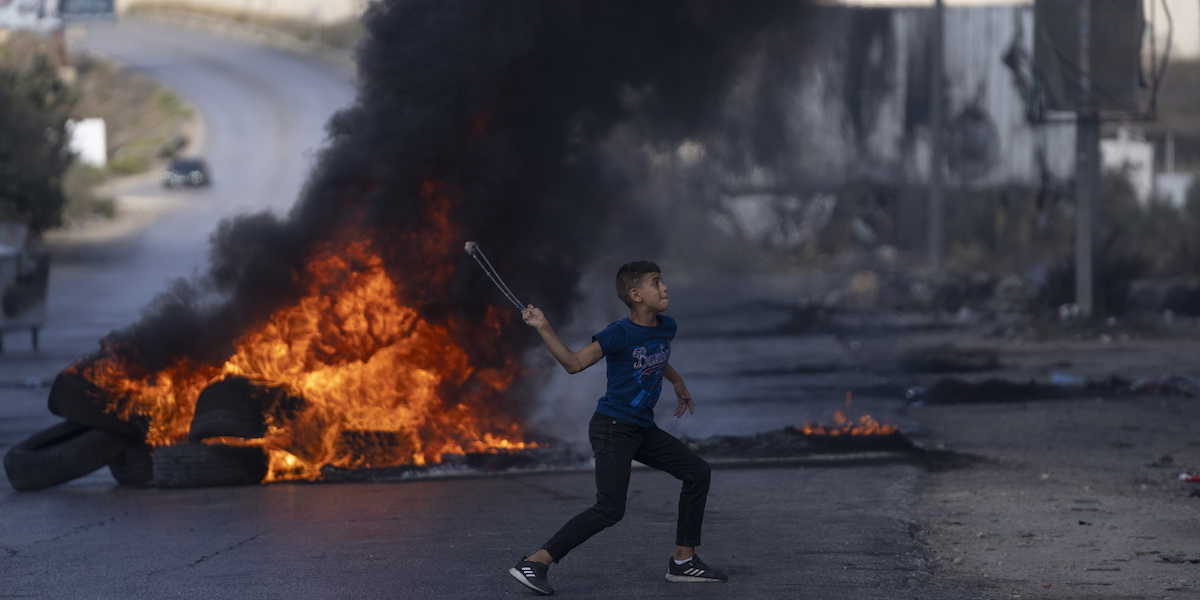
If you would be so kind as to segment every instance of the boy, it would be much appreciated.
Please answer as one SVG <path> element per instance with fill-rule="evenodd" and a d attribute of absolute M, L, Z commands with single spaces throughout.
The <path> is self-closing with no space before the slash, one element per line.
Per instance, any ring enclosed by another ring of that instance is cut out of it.
<path fill-rule="evenodd" d="M 578 373 L 606 357 L 608 382 L 605 396 L 601 398 L 589 425 L 589 438 L 595 455 L 596 504 L 575 516 L 536 552 L 520 560 L 509 573 L 521 583 L 543 595 L 554 594 L 546 576 L 550 563 L 560 561 L 569 551 L 603 529 L 613 525 L 623 518 L 632 459 L 670 474 L 683 482 L 679 503 L 676 548 L 665 577 L 672 582 L 726 582 L 727 576 L 710 568 L 693 551 L 698 544 L 710 479 L 710 466 L 676 438 L 658 428 L 653 422 L 653 409 L 660 394 L 664 378 L 672 384 L 678 401 L 673 413 L 676 418 L 695 411 L 691 397 L 680 375 L 669 365 L 670 345 L 676 330 L 675 320 L 662 314 L 668 307 L 668 294 L 658 266 L 645 260 L 622 265 L 616 276 L 617 296 L 631 309 L 629 317 L 613 323 L 592 338 L 591 344 L 576 352 L 566 347 L 539 309 L 529 304 L 522 314 L 525 323 L 535 328 L 553 356 L 571 374 Z"/>

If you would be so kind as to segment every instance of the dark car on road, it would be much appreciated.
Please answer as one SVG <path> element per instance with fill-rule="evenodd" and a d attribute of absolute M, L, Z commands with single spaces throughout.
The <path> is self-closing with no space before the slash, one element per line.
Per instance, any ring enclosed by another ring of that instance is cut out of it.
<path fill-rule="evenodd" d="M 209 185 L 211 181 L 208 167 L 204 160 L 197 158 L 174 158 L 162 174 L 162 185 L 167 188 L 182 186 L 202 186 Z"/>

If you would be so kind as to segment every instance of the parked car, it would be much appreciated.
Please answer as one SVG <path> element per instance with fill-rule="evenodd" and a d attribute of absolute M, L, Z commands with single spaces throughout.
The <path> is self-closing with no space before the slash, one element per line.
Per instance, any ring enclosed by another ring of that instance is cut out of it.
<path fill-rule="evenodd" d="M 162 174 L 162 185 L 167 188 L 179 186 L 202 186 L 209 185 L 211 181 L 208 167 L 204 160 L 199 158 L 174 158 Z"/>

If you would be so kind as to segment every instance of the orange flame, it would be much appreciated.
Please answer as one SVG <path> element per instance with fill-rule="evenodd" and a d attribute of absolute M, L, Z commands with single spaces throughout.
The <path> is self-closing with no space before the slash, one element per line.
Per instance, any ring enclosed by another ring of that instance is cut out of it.
<path fill-rule="evenodd" d="M 482 344 L 494 344 L 512 313 L 491 308 L 481 324 L 431 323 L 401 300 L 405 293 L 388 274 L 379 255 L 361 238 L 327 246 L 308 263 L 305 275 L 307 294 L 297 304 L 281 309 L 237 340 L 235 353 L 220 367 L 200 366 L 187 359 L 142 379 L 131 376 L 137 370 L 110 355 L 81 370 L 84 377 L 117 399 L 110 409 L 126 419 L 136 413 L 150 418 L 149 444 L 156 446 L 178 443 L 187 437 L 199 393 L 209 384 L 227 376 L 241 376 L 260 386 L 280 389 L 298 400 L 290 405 L 269 407 L 265 416 L 267 432 L 260 440 L 221 438 L 222 443 L 262 446 L 271 457 L 267 481 L 319 477 L 322 466 L 360 468 L 439 463 L 444 455 L 519 450 L 537 446 L 523 440 L 519 422 L 490 408 L 509 389 L 520 369 L 515 359 L 489 368 L 474 367 L 467 350 L 457 340 L 472 338 Z M 429 234 L 416 241 L 427 264 L 421 276 L 442 279 L 453 263 L 450 253 L 462 238 L 449 221 L 449 201 L 439 194 L 441 186 L 429 183 L 421 189 L 428 206 Z"/>
<path fill-rule="evenodd" d="M 885 436 L 890 435 L 898 431 L 898 427 L 890 424 L 881 424 L 869 415 L 864 415 L 854 419 L 847 418 L 846 413 L 850 411 L 852 393 L 848 391 L 846 395 L 846 411 L 838 410 L 834 412 L 834 421 L 833 425 L 817 424 L 810 420 L 803 425 L 795 428 L 800 434 L 817 436 Z"/>

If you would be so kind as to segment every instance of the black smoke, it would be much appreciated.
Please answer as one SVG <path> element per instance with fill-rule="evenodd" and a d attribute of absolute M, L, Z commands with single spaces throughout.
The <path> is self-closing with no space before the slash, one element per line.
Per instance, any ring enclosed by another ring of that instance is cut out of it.
<path fill-rule="evenodd" d="M 407 301 L 432 321 L 479 322 L 487 307 L 505 303 L 461 248 L 466 239 L 478 241 L 516 294 L 564 320 L 581 272 L 598 253 L 651 259 L 661 250 L 662 226 L 631 171 L 614 166 L 648 147 L 670 147 L 686 140 L 735 142 L 760 161 L 781 150 L 787 105 L 773 75 L 800 61 L 810 6 L 799 0 L 732 2 L 725 0 L 390 0 L 372 4 L 362 19 L 369 35 L 358 53 L 359 85 L 356 101 L 329 121 L 327 144 L 296 205 L 284 219 L 265 213 L 228 220 L 213 234 L 208 272 L 194 281 L 179 281 L 152 303 L 140 321 L 107 337 L 101 353 L 117 353 L 152 374 L 184 355 L 204 364 L 219 364 L 228 357 L 239 334 L 304 294 L 298 275 L 320 246 L 346 236 L 370 238 L 394 279 L 405 283 Z M 483 360 L 500 359 L 536 340 L 513 318 L 507 348 L 475 349 Z M 428 216 L 431 201 L 443 204 L 459 229 L 447 230 Z M 765 60 L 766 68 L 747 91 L 746 69 Z M 731 114 L 731 98 L 737 96 L 752 115 Z M 729 124 L 739 120 L 749 125 L 732 132 Z"/>

